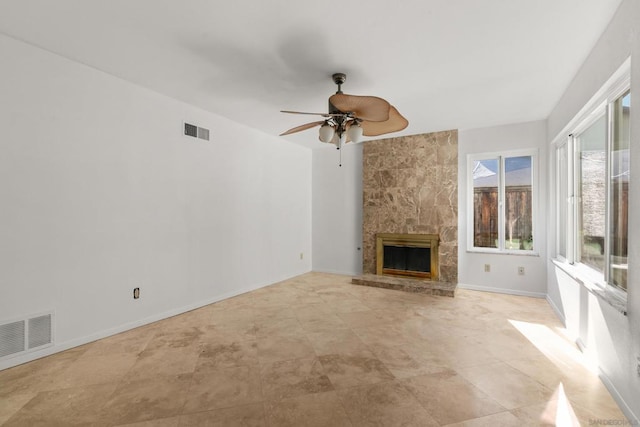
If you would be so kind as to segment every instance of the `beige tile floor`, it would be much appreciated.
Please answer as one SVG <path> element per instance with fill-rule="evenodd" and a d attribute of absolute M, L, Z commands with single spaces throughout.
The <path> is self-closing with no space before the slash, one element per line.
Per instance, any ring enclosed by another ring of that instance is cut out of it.
<path fill-rule="evenodd" d="M 348 276 L 310 273 L 268 287 L 4 371 L 0 371 L 0 424 L 11 426 L 216 426 L 455 426 L 589 425 L 595 420 L 621 420 L 625 419 L 598 377 L 587 368 L 579 351 L 563 336 L 561 325 L 545 300 L 460 290 L 454 298 L 428 296 L 352 285 Z"/>

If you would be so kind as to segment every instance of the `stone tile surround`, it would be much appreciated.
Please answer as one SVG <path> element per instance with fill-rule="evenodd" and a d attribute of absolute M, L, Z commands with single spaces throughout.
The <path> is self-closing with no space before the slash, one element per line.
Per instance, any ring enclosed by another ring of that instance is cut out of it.
<path fill-rule="evenodd" d="M 457 194 L 458 190 L 458 158 L 457 129 L 432 133 L 369 141 L 363 146 L 363 273 L 376 274 L 376 233 L 409 233 L 438 234 L 440 238 L 439 250 L 440 260 L 440 281 L 457 284 L 458 216 Z"/>

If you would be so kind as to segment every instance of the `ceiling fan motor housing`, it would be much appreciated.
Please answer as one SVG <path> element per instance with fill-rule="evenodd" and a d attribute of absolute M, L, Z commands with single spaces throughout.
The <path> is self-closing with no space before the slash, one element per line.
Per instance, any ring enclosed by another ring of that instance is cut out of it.
<path fill-rule="evenodd" d="M 346 80 L 346 74 L 344 73 L 334 73 L 332 76 L 333 80 L 336 85 L 343 85 Z"/>

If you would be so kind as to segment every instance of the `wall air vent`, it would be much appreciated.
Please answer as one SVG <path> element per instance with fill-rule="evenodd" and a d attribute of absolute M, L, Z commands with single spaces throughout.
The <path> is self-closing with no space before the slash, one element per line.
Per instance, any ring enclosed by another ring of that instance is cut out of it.
<path fill-rule="evenodd" d="M 0 325 L 0 358 L 25 351 L 25 337 L 26 333 L 25 328 L 25 320 L 18 321 Z"/>
<path fill-rule="evenodd" d="M 197 137 L 201 139 L 209 141 L 209 129 L 198 127 L 197 132 Z"/>
<path fill-rule="evenodd" d="M 185 135 L 209 141 L 210 139 L 210 133 L 209 129 L 204 128 L 188 123 L 184 123 L 184 133 Z"/>
<path fill-rule="evenodd" d="M 0 324 L 0 360 L 36 350 L 53 344 L 53 313 L 47 313 L 39 315 Z"/>
<path fill-rule="evenodd" d="M 28 344 L 27 348 L 30 350 L 36 348 L 52 343 L 52 314 L 47 314 L 29 319 L 28 320 Z"/>

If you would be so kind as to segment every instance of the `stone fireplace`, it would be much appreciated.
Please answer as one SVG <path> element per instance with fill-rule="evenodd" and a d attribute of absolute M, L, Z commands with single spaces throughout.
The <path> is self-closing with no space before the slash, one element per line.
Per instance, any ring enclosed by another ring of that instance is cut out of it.
<path fill-rule="evenodd" d="M 415 277 L 426 280 L 457 284 L 457 264 L 458 180 L 457 175 L 458 161 L 457 130 L 439 132 L 365 142 L 363 149 L 363 273 L 372 275 L 388 273 L 378 272 L 377 240 L 379 235 L 430 235 L 435 237 L 435 254 L 430 254 L 428 277 L 406 274 L 405 277 Z M 413 257 L 399 252 L 398 258 Z M 431 260 L 435 256 L 435 264 Z"/>

